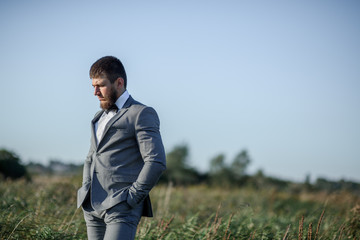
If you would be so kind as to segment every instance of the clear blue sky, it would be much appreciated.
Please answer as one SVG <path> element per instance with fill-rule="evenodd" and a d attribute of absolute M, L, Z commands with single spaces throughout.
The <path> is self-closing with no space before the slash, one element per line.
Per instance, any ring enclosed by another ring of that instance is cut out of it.
<path fill-rule="evenodd" d="M 314 181 L 319 176 L 335 180 L 343 178 L 360 182 L 360 1 L 348 1 L 196 1 L 0 1 L 0 58 L 1 82 L 0 107 L 1 111 L 0 146 L 15 151 L 25 163 L 31 160 L 46 163 L 50 159 L 60 159 L 66 162 L 82 163 L 88 151 L 90 140 L 90 121 L 99 107 L 88 76 L 89 65 L 104 55 L 113 55 L 122 59 L 128 74 L 128 90 L 134 98 L 156 109 L 161 119 L 161 130 L 166 150 L 170 151 L 178 144 L 187 143 L 190 148 L 189 163 L 200 171 L 207 170 L 211 158 L 220 153 L 225 153 L 228 163 L 241 149 L 247 149 L 252 159 L 250 174 L 261 168 L 267 175 L 303 181 L 308 173 Z"/>

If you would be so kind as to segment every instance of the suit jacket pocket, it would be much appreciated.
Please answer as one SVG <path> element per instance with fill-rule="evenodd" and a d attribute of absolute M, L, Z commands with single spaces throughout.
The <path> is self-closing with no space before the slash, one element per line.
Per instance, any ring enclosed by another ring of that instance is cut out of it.
<path fill-rule="evenodd" d="M 114 129 L 117 131 L 128 132 L 128 128 L 122 127 L 113 126 L 113 130 Z"/>
<path fill-rule="evenodd" d="M 124 128 L 120 128 L 112 127 L 109 129 L 109 133 L 113 138 L 117 139 L 127 137 L 129 136 L 129 132 L 128 129 Z"/>
<path fill-rule="evenodd" d="M 119 175 L 117 176 L 113 176 L 112 179 L 113 182 L 127 182 L 132 183 L 136 181 L 138 176 L 136 175 L 125 174 L 120 176 Z"/>
<path fill-rule="evenodd" d="M 129 126 L 128 124 L 124 124 L 120 123 L 121 124 L 117 123 L 114 123 L 111 127 L 111 128 L 116 130 L 119 131 L 129 132 Z"/>
<path fill-rule="evenodd" d="M 88 183 L 83 184 L 81 188 L 78 189 L 77 196 L 77 207 L 79 208 L 81 206 L 87 195 L 90 187 L 90 182 L 86 182 Z"/>
<path fill-rule="evenodd" d="M 91 163 L 92 161 L 92 156 L 94 152 L 95 151 L 89 151 L 89 152 L 85 160 L 85 163 Z"/>

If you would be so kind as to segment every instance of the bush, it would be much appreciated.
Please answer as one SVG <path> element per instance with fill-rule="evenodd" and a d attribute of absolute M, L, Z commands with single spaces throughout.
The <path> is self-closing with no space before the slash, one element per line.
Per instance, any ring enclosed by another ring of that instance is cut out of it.
<path fill-rule="evenodd" d="M 28 179 L 26 168 L 20 162 L 20 160 L 18 156 L 14 153 L 4 149 L 0 149 L 0 174 L 6 179 L 8 178 L 13 179 L 17 179 L 23 177 L 27 177 Z"/>

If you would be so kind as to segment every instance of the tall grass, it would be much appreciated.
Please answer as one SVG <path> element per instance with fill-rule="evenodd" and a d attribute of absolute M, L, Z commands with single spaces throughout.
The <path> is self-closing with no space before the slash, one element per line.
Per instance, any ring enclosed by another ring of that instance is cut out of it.
<path fill-rule="evenodd" d="M 154 188 L 151 194 L 155 216 L 151 218 L 142 218 L 137 231 L 137 239 L 247 239 L 317 239 L 360 239 L 360 197 L 348 192 L 341 192 L 329 194 L 324 192 L 311 193 L 307 192 L 288 193 L 271 189 L 233 188 L 214 188 L 206 186 L 175 187 L 171 185 L 162 185 Z M 86 239 L 86 229 L 81 209 L 76 210 L 76 192 L 81 182 L 80 177 L 35 177 L 33 182 L 17 181 L 0 182 L 0 239 Z"/>
<path fill-rule="evenodd" d="M 80 211 L 75 209 L 76 193 L 77 186 L 72 178 L 44 177 L 39 177 L 30 183 L 23 181 L 14 181 L 0 182 L 0 239 L 86 239 L 86 233 L 84 230 L 83 223 L 80 217 Z"/>

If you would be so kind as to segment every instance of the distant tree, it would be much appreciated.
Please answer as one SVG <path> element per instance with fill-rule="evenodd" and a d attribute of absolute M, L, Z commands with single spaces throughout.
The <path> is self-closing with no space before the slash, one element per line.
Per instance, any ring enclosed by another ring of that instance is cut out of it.
<path fill-rule="evenodd" d="M 30 161 L 30 162 L 26 164 L 26 168 L 28 173 L 31 175 L 35 175 L 50 174 L 50 171 L 48 167 L 43 165 L 43 164 L 33 161 Z"/>
<path fill-rule="evenodd" d="M 193 168 L 189 166 L 188 161 L 188 152 L 189 154 L 188 146 L 186 144 L 175 146 L 173 150 L 167 154 L 167 169 L 159 181 L 170 181 L 178 185 L 191 184 L 198 183 L 199 179 L 199 173 Z"/>
<path fill-rule="evenodd" d="M 242 150 L 236 155 L 231 165 L 231 170 L 235 179 L 238 182 L 243 180 L 241 179 L 245 177 L 246 170 L 251 161 L 249 156 L 246 150 Z"/>
<path fill-rule="evenodd" d="M 223 154 L 218 154 L 217 156 L 213 157 L 210 161 L 210 174 L 216 174 L 222 171 L 226 168 L 225 159 L 225 155 Z"/>
<path fill-rule="evenodd" d="M 338 181 L 331 181 L 324 178 L 318 178 L 313 186 L 313 188 L 316 190 L 324 190 L 330 192 L 332 192 L 344 190 L 348 190 L 352 192 L 360 195 L 360 183 L 358 183 L 350 181 L 346 181 L 342 179 Z"/>
<path fill-rule="evenodd" d="M 225 155 L 223 154 L 218 154 L 217 156 L 213 157 L 210 161 L 210 182 L 212 185 L 225 186 L 227 187 L 233 185 L 234 181 L 233 175 L 231 169 L 226 165 L 225 160 Z"/>
<path fill-rule="evenodd" d="M 311 183 L 311 175 L 309 174 L 307 174 L 305 178 L 304 184 L 303 185 L 305 190 L 309 191 L 313 190 Z"/>
<path fill-rule="evenodd" d="M 265 187 L 266 179 L 266 177 L 262 169 L 260 169 L 251 177 L 250 178 L 247 183 L 248 185 L 256 189 L 261 189 L 259 188 Z"/>
<path fill-rule="evenodd" d="M 50 175 L 73 175 L 80 174 L 82 173 L 83 165 L 81 164 L 65 163 L 61 160 L 57 159 L 49 159 L 49 161 L 47 165 L 45 165 L 31 161 L 26 166 L 26 168 L 29 174 L 34 175 L 41 175 L 45 174 Z"/>
<path fill-rule="evenodd" d="M 9 178 L 14 179 L 19 179 L 17 178 L 25 177 L 29 180 L 25 166 L 21 165 L 20 158 L 14 153 L 5 149 L 0 149 L 0 173 L 5 179 Z"/>
<path fill-rule="evenodd" d="M 259 169 L 255 174 L 254 176 L 256 177 L 263 178 L 265 177 L 265 175 L 262 169 Z"/>
<path fill-rule="evenodd" d="M 225 159 L 225 154 L 219 154 L 210 160 L 210 180 L 211 184 L 225 186 L 230 186 L 242 184 L 247 180 L 246 174 L 246 169 L 250 162 L 249 156 L 246 150 L 242 150 L 241 152 L 236 155 L 233 161 L 230 165 L 226 164 Z"/>
<path fill-rule="evenodd" d="M 177 145 L 179 146 L 175 146 L 173 150 L 167 154 L 167 165 L 169 169 L 181 169 L 186 168 L 187 162 L 188 153 L 189 151 L 187 145 Z"/>

